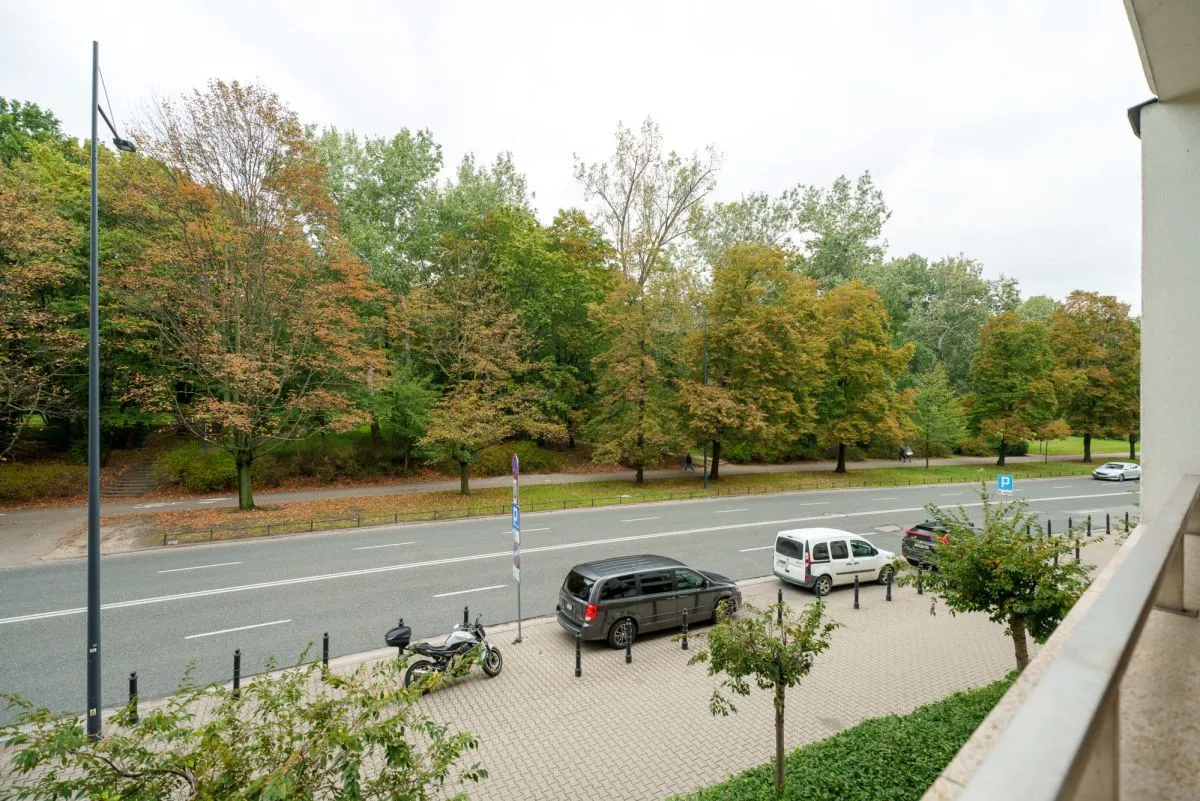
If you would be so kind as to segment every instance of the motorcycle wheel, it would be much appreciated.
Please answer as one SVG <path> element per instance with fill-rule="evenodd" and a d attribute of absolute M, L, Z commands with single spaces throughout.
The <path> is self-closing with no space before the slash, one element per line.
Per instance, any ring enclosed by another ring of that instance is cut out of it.
<path fill-rule="evenodd" d="M 492 646 L 484 655 L 482 662 L 482 668 L 485 674 L 489 677 L 494 677 L 501 672 L 503 665 L 503 659 L 500 650 Z"/>
<path fill-rule="evenodd" d="M 406 688 L 421 682 L 428 676 L 436 672 L 432 662 L 424 660 L 418 660 L 410 665 L 407 669 L 404 678 L 404 685 Z"/>

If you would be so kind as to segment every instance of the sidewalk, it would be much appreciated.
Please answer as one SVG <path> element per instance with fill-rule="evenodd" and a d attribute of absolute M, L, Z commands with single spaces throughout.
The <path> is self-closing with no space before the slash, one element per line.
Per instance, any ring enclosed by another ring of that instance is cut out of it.
<path fill-rule="evenodd" d="M 28 509 L 7 509 L 0 513 L 0 569 L 34 563 L 50 552 L 61 539 L 75 531 L 86 522 L 87 504 Z M 255 499 L 260 506 L 336 498 L 349 498 L 453 490 L 460 488 L 458 478 L 438 481 L 319 489 L 289 492 L 255 492 Z M 722 475 L 831 471 L 837 465 L 832 461 L 743 465 L 722 463 L 719 468 Z M 566 484 L 632 480 L 633 471 L 624 472 L 529 474 L 521 479 L 527 484 Z M 848 464 L 850 472 L 876 468 L 903 467 L 916 470 L 924 469 L 923 459 L 905 465 L 896 460 L 867 460 Z M 147 502 L 137 500 L 117 503 L 102 502 L 102 516 L 138 513 Z M 977 465 L 993 465 L 995 457 L 955 457 L 930 460 L 930 466 Z M 646 480 L 691 476 L 700 484 L 700 473 L 685 473 L 682 468 L 646 471 Z M 511 487 L 511 478 L 507 476 L 472 479 L 472 488 Z M 1009 463 L 1033 462 L 1043 460 L 1041 456 L 1008 456 Z M 1078 459 L 1080 455 L 1050 456 L 1049 461 L 1067 461 Z M 1123 454 L 1097 454 L 1092 457 L 1097 463 Z M 176 508 L 195 508 L 196 498 L 183 499 L 191 505 Z M 221 505 L 232 505 L 231 498 Z"/>

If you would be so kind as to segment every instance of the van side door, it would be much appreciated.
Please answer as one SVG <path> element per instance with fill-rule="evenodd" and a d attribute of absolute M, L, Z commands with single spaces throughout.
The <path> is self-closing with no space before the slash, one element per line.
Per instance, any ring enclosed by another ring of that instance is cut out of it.
<path fill-rule="evenodd" d="M 843 539 L 829 540 L 830 558 L 830 566 L 834 584 L 844 584 L 853 582 L 855 567 L 847 542 Z"/>
<path fill-rule="evenodd" d="M 707 588 L 707 581 L 704 576 L 693 570 L 686 568 L 678 568 L 675 572 L 675 579 L 678 607 L 680 614 L 686 609 L 688 616 L 689 624 L 706 619 L 711 615 L 716 600 L 711 597 L 712 593 Z"/>
<path fill-rule="evenodd" d="M 673 569 L 657 569 L 643 572 L 638 575 L 639 595 L 637 606 L 640 618 L 643 622 L 641 626 L 642 630 L 658 629 L 671 626 L 677 623 L 680 617 Z"/>
<path fill-rule="evenodd" d="M 870 543 L 864 539 L 855 538 L 850 541 L 851 557 L 854 564 L 854 572 L 859 576 L 860 582 L 875 580 L 884 563 L 877 549 Z"/>

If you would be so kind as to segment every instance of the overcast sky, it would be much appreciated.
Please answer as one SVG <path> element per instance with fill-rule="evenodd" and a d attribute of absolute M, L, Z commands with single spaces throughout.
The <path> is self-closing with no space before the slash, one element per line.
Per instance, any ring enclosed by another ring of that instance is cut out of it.
<path fill-rule="evenodd" d="M 72 136 L 88 135 L 90 42 L 100 40 L 101 65 L 119 125 L 156 96 L 176 94 L 217 78 L 262 82 L 279 93 L 304 121 L 383 136 L 405 129 L 430 128 L 452 166 L 468 151 L 487 161 L 505 149 L 528 177 L 541 217 L 584 201 L 572 177 L 572 154 L 596 161 L 609 155 L 617 121 L 635 126 L 648 115 L 659 121 L 668 146 L 687 152 L 711 143 L 725 155 L 716 197 L 729 200 L 752 191 L 778 192 L 797 183 L 826 185 L 839 175 L 871 171 L 894 215 L 884 230 L 891 256 L 916 252 L 931 258 L 963 253 L 982 262 L 989 278 L 1003 273 L 1018 278 L 1023 293 L 1062 297 L 1075 288 L 1098 290 L 1139 306 L 1139 145 L 1124 116 L 1127 108 L 1150 97 L 1121 0 L 874 0 L 687 2 L 374 2 L 124 0 L 118 3 L 0 0 L 0 95 L 35 102 L 54 111 Z"/>

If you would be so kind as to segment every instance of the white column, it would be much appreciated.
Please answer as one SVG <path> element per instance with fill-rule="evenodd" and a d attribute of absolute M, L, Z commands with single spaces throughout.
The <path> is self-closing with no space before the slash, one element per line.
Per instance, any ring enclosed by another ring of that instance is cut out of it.
<path fill-rule="evenodd" d="M 1141 423 L 1143 472 L 1142 519 L 1152 519 L 1183 474 L 1200 472 L 1200 96 L 1186 101 L 1158 102 L 1141 109 L 1142 171 L 1142 328 Z"/>

